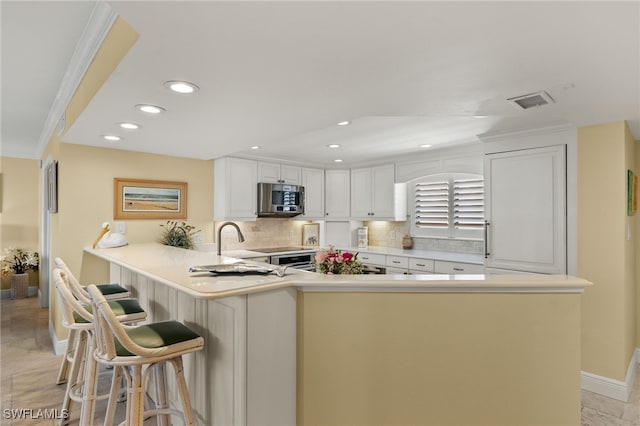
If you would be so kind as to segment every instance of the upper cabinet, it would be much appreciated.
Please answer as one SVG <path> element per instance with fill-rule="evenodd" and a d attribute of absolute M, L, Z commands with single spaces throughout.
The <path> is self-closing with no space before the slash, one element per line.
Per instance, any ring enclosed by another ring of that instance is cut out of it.
<path fill-rule="evenodd" d="M 214 165 L 214 220 L 256 220 L 256 213 L 258 171 L 258 163 L 254 160 L 226 157 L 215 160 Z"/>
<path fill-rule="evenodd" d="M 394 220 L 395 212 L 394 208 L 395 204 L 395 165 L 387 165 L 368 168 L 352 169 L 350 185 L 351 191 L 351 215 L 354 219 L 373 220 Z"/>
<path fill-rule="evenodd" d="M 316 219 L 320 220 L 324 218 L 325 214 L 324 206 L 325 186 L 325 174 L 323 169 L 305 168 L 301 168 L 301 183 L 305 190 L 305 213 L 301 216 L 307 219 Z"/>
<path fill-rule="evenodd" d="M 295 185 L 301 184 L 301 168 L 302 167 L 275 163 L 258 161 L 258 182 L 277 183 L 281 183 Z"/>
<path fill-rule="evenodd" d="M 567 270 L 566 261 L 566 150 L 564 145 L 528 149 L 487 155 L 485 161 L 485 217 L 487 222 L 485 242 L 486 246 L 485 267 L 532 272 L 565 274 Z"/>
<path fill-rule="evenodd" d="M 325 220 L 348 220 L 350 217 L 350 170 L 325 170 Z"/>

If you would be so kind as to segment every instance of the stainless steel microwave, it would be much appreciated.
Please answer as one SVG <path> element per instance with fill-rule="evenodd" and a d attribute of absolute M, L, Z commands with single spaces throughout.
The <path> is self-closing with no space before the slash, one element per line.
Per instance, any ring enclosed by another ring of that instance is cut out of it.
<path fill-rule="evenodd" d="M 258 217 L 293 217 L 304 213 L 304 187 L 299 185 L 293 185 L 270 183 L 258 183 L 257 194 L 257 199 Z"/>

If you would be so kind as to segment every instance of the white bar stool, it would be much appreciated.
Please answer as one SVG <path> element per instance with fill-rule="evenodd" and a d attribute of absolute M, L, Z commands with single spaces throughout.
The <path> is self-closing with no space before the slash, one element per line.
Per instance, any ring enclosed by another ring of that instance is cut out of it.
<path fill-rule="evenodd" d="M 160 416 L 168 414 L 181 415 L 185 425 L 193 425 L 194 421 L 183 369 L 182 355 L 201 350 L 204 344 L 203 338 L 178 321 L 167 321 L 131 327 L 121 324 L 96 286 L 90 284 L 87 288 L 94 306 L 96 331 L 96 346 L 95 357 L 99 363 L 114 366 L 114 381 L 123 372 L 127 381 L 127 399 L 126 420 L 119 425 L 142 426 L 144 417 L 153 416 Z M 146 382 L 151 371 L 168 363 L 172 364 L 175 374 L 182 407 L 181 412 L 168 407 L 166 387 L 161 384 L 157 387 L 158 395 L 156 409 L 144 411 L 144 399 Z M 112 417 L 109 413 L 115 410 L 114 398 L 117 390 L 112 387 L 107 416 Z"/>
<path fill-rule="evenodd" d="M 95 329 L 93 310 L 93 305 L 83 306 L 71 291 L 66 274 L 60 269 L 54 269 L 53 275 L 57 290 L 60 297 L 62 307 L 63 325 L 76 335 L 71 348 L 67 348 L 67 353 L 71 353 L 69 360 L 70 370 L 68 374 L 67 385 L 61 409 L 70 414 L 71 401 L 81 402 L 80 425 L 92 425 L 96 400 L 103 399 L 112 394 L 97 396 L 97 364 L 93 356 L 95 345 L 94 333 Z M 109 300 L 106 305 L 117 321 L 128 322 L 143 321 L 146 317 L 146 313 L 135 299 Z M 114 420 L 106 418 L 105 425 Z M 118 384 L 112 383 L 112 387 L 118 388 Z"/>
<path fill-rule="evenodd" d="M 68 284 L 73 294 L 83 305 L 88 306 L 91 304 L 86 288 L 79 283 L 66 264 L 59 256 L 54 259 L 55 266 L 65 272 Z M 55 384 L 62 384 L 67 382 L 68 371 L 73 355 L 72 351 L 75 347 L 76 333 L 76 329 L 70 329 L 69 334 L 67 348 L 67 352 L 63 358 L 60 366 L 57 379 Z M 100 284 L 98 287 L 108 300 L 113 300 L 130 298 L 130 291 L 118 284 Z"/>

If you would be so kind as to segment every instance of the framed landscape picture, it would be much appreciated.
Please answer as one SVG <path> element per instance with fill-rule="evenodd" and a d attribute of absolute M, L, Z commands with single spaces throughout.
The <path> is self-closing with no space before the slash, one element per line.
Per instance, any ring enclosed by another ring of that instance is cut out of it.
<path fill-rule="evenodd" d="M 187 183 L 166 181 L 114 178 L 114 219 L 187 219 Z"/>

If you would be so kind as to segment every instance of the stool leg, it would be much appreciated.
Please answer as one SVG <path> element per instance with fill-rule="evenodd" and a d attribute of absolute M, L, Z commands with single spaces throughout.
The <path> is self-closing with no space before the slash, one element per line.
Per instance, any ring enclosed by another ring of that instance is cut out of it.
<path fill-rule="evenodd" d="M 69 332 L 69 336 L 67 340 L 67 347 L 60 366 L 57 379 L 55 384 L 62 384 L 68 381 L 68 371 L 71 361 L 70 361 L 74 355 L 75 351 L 77 331 L 78 330 L 72 329 Z"/>
<path fill-rule="evenodd" d="M 165 409 L 169 407 L 168 400 L 166 376 L 166 364 L 163 362 L 153 366 L 154 379 L 156 387 L 156 409 Z M 170 426 L 170 415 L 166 414 L 161 414 L 157 416 L 157 426 Z"/>
<path fill-rule="evenodd" d="M 94 358 L 95 344 L 95 340 L 91 332 L 87 332 L 88 336 L 87 341 L 87 348 L 85 370 L 85 374 L 81 413 L 80 416 L 80 425 L 88 425 L 93 424 L 93 420 L 97 393 L 97 385 L 98 381 L 97 374 L 97 362 Z"/>
<path fill-rule="evenodd" d="M 113 369 L 113 374 L 112 379 L 105 417 L 104 421 L 104 425 L 107 426 L 113 425 L 115 414 L 117 399 L 122 381 L 123 375 L 122 371 L 122 367 L 116 365 Z"/>
<path fill-rule="evenodd" d="M 184 420 L 185 426 L 190 426 L 194 425 L 194 422 L 192 410 L 183 369 L 182 357 L 178 355 L 178 357 L 171 359 L 171 361 L 175 370 L 178 388 L 182 405 L 182 409 Z"/>
<path fill-rule="evenodd" d="M 68 373 L 67 384 L 61 410 L 61 412 L 70 413 L 71 403 L 72 402 L 71 395 L 79 384 L 82 382 L 82 368 L 84 361 L 83 362 L 86 352 L 86 335 L 82 332 L 78 332 L 74 338 L 74 343 L 73 354 L 71 360 L 71 368 Z M 59 424 L 64 424 L 69 420 L 65 419 L 62 419 Z"/>
<path fill-rule="evenodd" d="M 140 426 L 143 424 L 144 404 L 144 389 L 142 379 L 142 365 L 134 365 L 129 367 L 131 376 L 130 381 L 130 386 L 128 387 L 127 408 L 127 426 Z"/>

